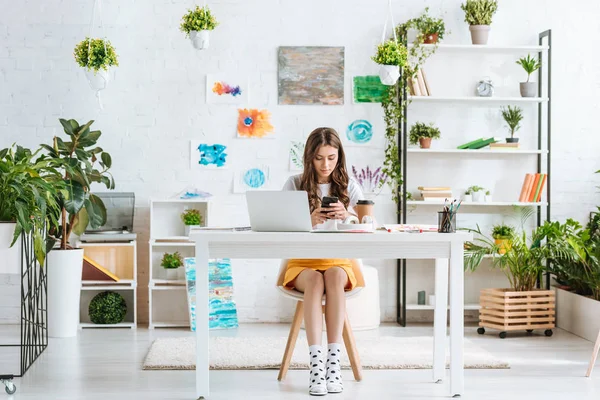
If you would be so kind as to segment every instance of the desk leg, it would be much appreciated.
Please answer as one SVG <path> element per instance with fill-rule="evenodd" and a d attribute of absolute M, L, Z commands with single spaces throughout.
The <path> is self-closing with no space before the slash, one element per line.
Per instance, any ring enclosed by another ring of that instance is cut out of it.
<path fill-rule="evenodd" d="M 440 382 L 445 376 L 446 352 L 447 320 L 448 292 L 448 259 L 435 259 L 435 291 L 434 324 L 433 367 L 433 382 Z"/>
<path fill-rule="evenodd" d="M 209 261 L 208 256 L 208 247 L 207 242 L 201 241 L 197 241 L 195 247 L 196 269 L 196 399 L 208 398 L 209 392 L 209 297 L 208 268 Z"/>
<path fill-rule="evenodd" d="M 462 242 L 451 242 L 450 270 L 450 381 L 451 396 L 455 397 L 460 396 L 464 393 L 464 353 L 463 355 L 464 338 L 464 250 Z"/>

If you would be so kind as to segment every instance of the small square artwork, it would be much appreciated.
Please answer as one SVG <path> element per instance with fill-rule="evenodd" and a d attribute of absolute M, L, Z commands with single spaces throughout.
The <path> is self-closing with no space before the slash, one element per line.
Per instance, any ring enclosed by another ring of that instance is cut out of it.
<path fill-rule="evenodd" d="M 263 165 L 259 166 L 253 166 L 249 168 L 246 168 L 236 172 L 234 182 L 234 193 L 244 193 L 249 190 L 268 190 L 271 184 L 270 169 L 268 165 Z"/>
<path fill-rule="evenodd" d="M 227 74 L 218 74 L 212 75 L 208 74 L 206 78 L 207 79 L 206 88 L 206 102 L 216 104 L 247 104 L 249 99 L 248 84 L 248 78 L 243 76 Z"/>
<path fill-rule="evenodd" d="M 290 156 L 289 167 L 290 171 L 304 171 L 303 159 L 305 144 L 305 142 L 301 141 L 291 141 L 290 150 Z"/>
<path fill-rule="evenodd" d="M 238 322 L 236 305 L 233 294 L 233 284 L 231 263 L 229 259 L 209 260 L 209 329 L 225 329 L 238 327 Z M 184 259 L 184 264 L 186 272 L 186 287 L 190 320 L 190 326 L 192 331 L 196 331 L 196 266 L 195 257 L 188 257 Z"/>
<path fill-rule="evenodd" d="M 278 104 L 289 105 L 344 105 L 344 47 L 304 47 L 279 47 L 278 58 Z"/>
<path fill-rule="evenodd" d="M 239 109 L 238 112 L 237 137 L 242 138 L 263 138 L 271 136 L 274 134 L 274 128 L 271 122 L 271 115 L 268 110 L 248 109 Z"/>
<path fill-rule="evenodd" d="M 372 168 L 368 165 L 362 168 L 357 166 L 353 165 L 351 169 L 352 171 L 352 176 L 359 184 L 364 194 L 368 194 L 379 193 L 383 188 L 387 180 L 387 175 L 382 172 L 382 167 Z"/>
<path fill-rule="evenodd" d="M 372 102 L 379 103 L 384 99 L 388 92 L 388 87 L 382 84 L 379 76 L 355 76 L 353 79 L 353 97 L 355 103 L 367 103 Z"/>
<path fill-rule="evenodd" d="M 368 121 L 363 119 L 353 121 L 349 124 L 346 130 L 346 137 L 351 145 L 369 145 L 372 139 L 373 135 L 373 128 L 372 124 Z"/>
<path fill-rule="evenodd" d="M 190 141 L 190 165 L 191 169 L 202 169 L 206 168 L 221 169 L 225 169 L 227 162 L 227 146 L 220 144 L 209 144 L 197 141 Z"/>

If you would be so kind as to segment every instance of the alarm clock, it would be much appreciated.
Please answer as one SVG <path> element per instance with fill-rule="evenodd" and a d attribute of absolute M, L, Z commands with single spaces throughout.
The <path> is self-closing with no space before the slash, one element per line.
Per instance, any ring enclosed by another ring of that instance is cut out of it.
<path fill-rule="evenodd" d="M 494 88 L 491 80 L 489 79 L 485 79 L 478 82 L 476 88 L 477 95 L 481 97 L 492 97 L 494 93 Z"/>

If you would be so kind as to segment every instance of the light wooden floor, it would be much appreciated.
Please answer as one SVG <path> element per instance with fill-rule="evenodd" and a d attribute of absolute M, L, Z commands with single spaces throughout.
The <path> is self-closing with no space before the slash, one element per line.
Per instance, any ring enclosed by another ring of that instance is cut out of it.
<path fill-rule="evenodd" d="M 194 399 L 194 371 L 141 371 L 141 364 L 152 341 L 159 337 L 191 335 L 187 330 L 94 330 L 83 330 L 77 339 L 51 340 L 49 348 L 23 378 L 16 379 L 17 393 L 11 397 L 0 391 L 0 399 L 55 399 L 76 400 Z M 478 336 L 474 327 L 468 327 L 465 335 L 479 346 L 511 363 L 510 370 L 466 370 L 466 393 L 463 399 L 486 399 L 569 400 L 600 399 L 600 364 L 592 378 L 584 378 L 593 343 L 557 329 L 553 337 L 547 338 L 542 335 L 527 336 L 517 333 L 502 341 L 494 333 Z M 211 371 L 212 391 L 211 400 L 244 400 L 307 399 L 307 371 L 290 371 L 284 384 L 277 381 L 277 370 L 261 371 Z M 395 370 L 373 371 L 365 370 L 363 381 L 359 383 L 349 380 L 351 373 L 346 371 L 345 392 L 340 395 L 330 395 L 326 398 L 345 399 L 444 399 L 448 390 L 448 383 L 435 384 L 430 382 L 431 370 Z M 425 325 L 415 325 L 405 328 L 392 324 L 384 324 L 378 331 L 356 332 L 357 339 L 376 335 L 403 336 L 432 335 L 432 327 Z M 220 335 L 267 336 L 286 336 L 289 325 L 245 325 L 236 330 L 213 332 Z M 16 372 L 16 363 L 8 372 L 6 355 L 0 358 L 0 374 Z M 0 326 L 0 340 L 3 344 L 15 330 Z"/>

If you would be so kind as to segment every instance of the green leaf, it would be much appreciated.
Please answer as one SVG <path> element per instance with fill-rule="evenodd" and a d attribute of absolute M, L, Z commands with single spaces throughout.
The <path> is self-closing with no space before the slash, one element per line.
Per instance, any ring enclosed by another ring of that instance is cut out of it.
<path fill-rule="evenodd" d="M 101 131 L 97 130 L 99 131 L 92 131 L 87 135 L 86 140 L 95 142 L 91 145 L 95 144 L 101 135 Z"/>
<path fill-rule="evenodd" d="M 84 187 L 78 182 L 74 180 L 68 180 L 66 181 L 68 196 L 67 200 L 66 198 L 64 204 L 65 208 L 69 214 L 77 214 L 81 210 L 84 205 L 85 198 L 85 194 Z"/>
<path fill-rule="evenodd" d="M 84 207 L 80 211 L 76 216 L 74 222 L 73 229 L 72 231 L 79 236 L 83 234 L 87 228 L 89 223 L 89 216 L 86 207 Z M 86 206 L 88 201 L 86 199 Z"/>
<path fill-rule="evenodd" d="M 7 148 L 6 148 L 0 151 L 0 160 L 5 158 L 8 153 L 9 149 Z"/>
<path fill-rule="evenodd" d="M 74 128 L 71 123 L 70 121 L 60 118 L 59 120 L 64 129 L 65 133 L 72 137 L 73 137 L 74 133 Z"/>
<path fill-rule="evenodd" d="M 107 169 L 111 168 L 112 164 L 112 160 L 110 154 L 103 152 L 101 155 L 101 157 L 102 161 L 106 168 Z"/>
<path fill-rule="evenodd" d="M 54 148 L 50 146 L 45 144 L 41 144 L 41 147 L 49 152 L 49 153 L 52 157 L 56 158 L 58 157 L 58 153 L 54 150 Z"/>
<path fill-rule="evenodd" d="M 45 258 L 45 246 L 44 239 L 42 236 L 40 231 L 36 229 L 33 234 L 34 252 L 35 257 L 41 266 L 43 266 Z"/>
<path fill-rule="evenodd" d="M 90 224 L 93 229 L 96 229 L 102 226 L 106 223 L 107 214 L 106 213 L 106 209 L 102 199 L 95 195 L 91 194 L 86 202 L 86 208 L 89 218 Z"/>

